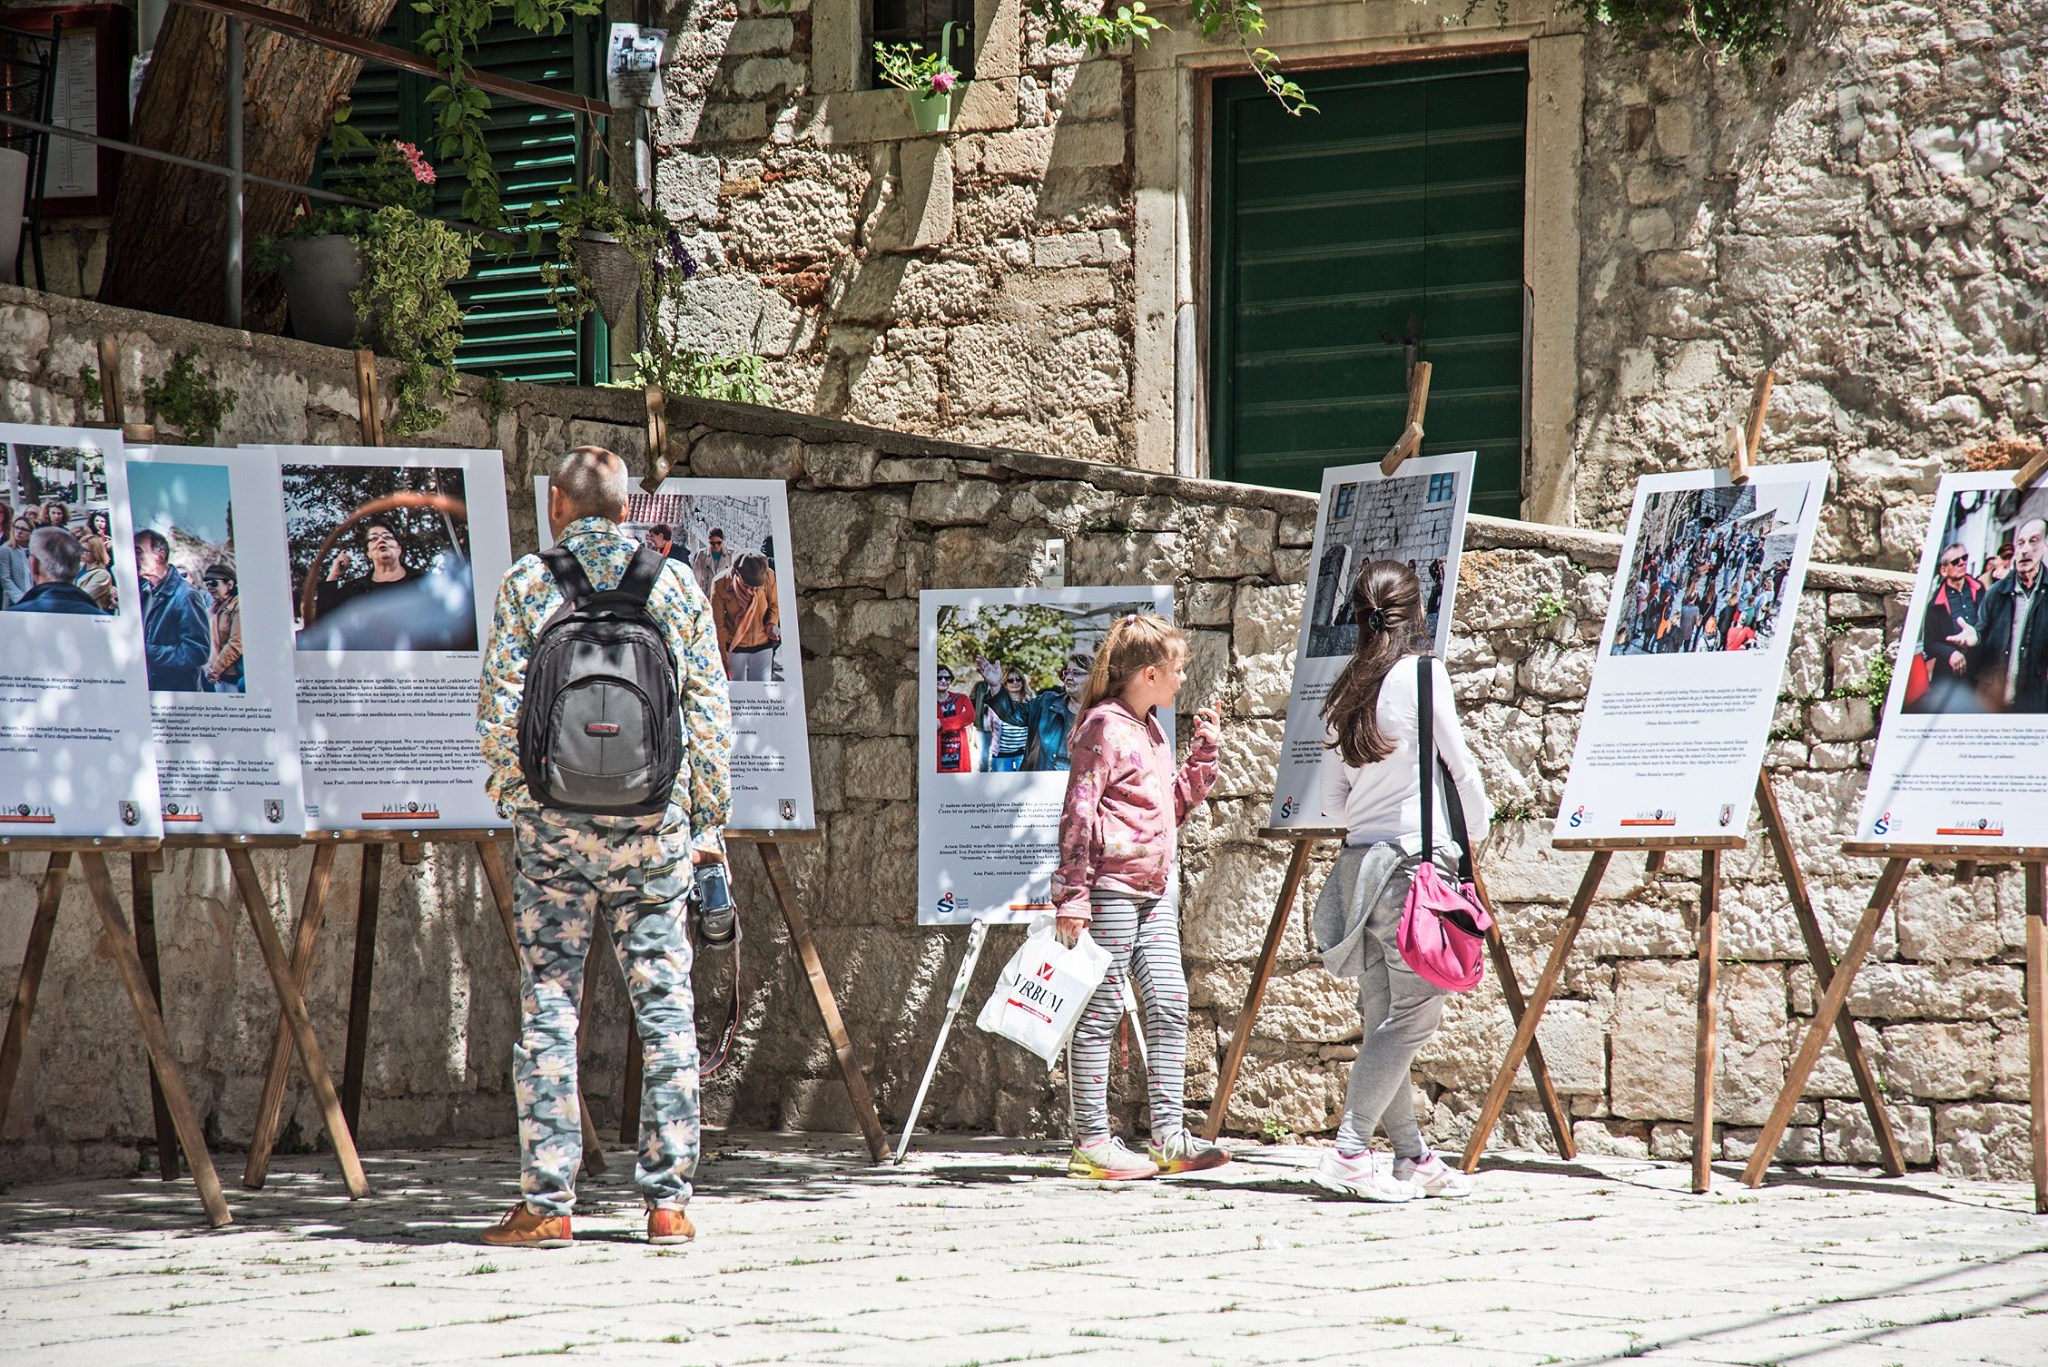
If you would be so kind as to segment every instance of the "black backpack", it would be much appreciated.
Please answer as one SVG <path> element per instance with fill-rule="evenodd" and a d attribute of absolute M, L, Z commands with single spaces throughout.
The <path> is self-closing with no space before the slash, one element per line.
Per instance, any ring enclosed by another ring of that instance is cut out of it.
<path fill-rule="evenodd" d="M 642 816 L 664 812 L 683 761 L 677 665 L 647 604 L 667 559 L 649 547 L 640 547 L 615 589 L 597 593 L 574 554 L 560 546 L 540 553 L 566 600 L 540 629 L 526 673 L 519 723 L 519 761 L 531 795 L 544 808 L 595 815 Z"/>

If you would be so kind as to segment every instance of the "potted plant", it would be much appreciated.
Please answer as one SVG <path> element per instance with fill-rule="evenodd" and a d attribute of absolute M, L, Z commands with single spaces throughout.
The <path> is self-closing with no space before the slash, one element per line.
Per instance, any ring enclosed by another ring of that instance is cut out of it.
<path fill-rule="evenodd" d="M 596 307 L 610 327 L 623 323 L 636 296 L 645 302 L 647 348 L 656 354 L 668 348 L 664 306 L 680 300 L 681 286 L 699 269 L 678 228 L 661 210 L 642 204 L 636 197 L 616 195 L 602 182 L 583 190 L 564 184 L 553 203 L 537 208 L 527 227 L 533 250 L 539 251 L 540 237 L 553 233 L 561 260 L 541 267 L 563 325 L 571 325 Z"/>
<path fill-rule="evenodd" d="M 915 125 L 919 132 L 944 132 L 950 128 L 952 97 L 961 75 L 950 61 L 953 23 L 942 25 L 940 50 L 933 54 L 915 43 L 889 45 L 874 43 L 875 68 L 881 81 L 906 91 Z"/>
<path fill-rule="evenodd" d="M 283 236 L 259 244 L 259 263 L 282 274 L 294 329 L 300 338 L 329 346 L 369 345 L 403 364 L 394 389 L 398 410 L 389 430 L 401 435 L 425 431 L 446 419 L 430 398 L 435 387 L 447 398 L 455 393 L 454 354 L 461 341 L 462 310 L 447 288 L 471 272 L 471 245 L 467 237 L 424 213 L 431 208 L 436 171 L 416 146 L 392 139 L 373 145 L 348 125 L 348 106 L 335 116 L 330 146 L 337 161 L 353 150 L 372 153 L 337 178 L 337 188 L 376 207 L 334 204 L 304 213 Z"/>

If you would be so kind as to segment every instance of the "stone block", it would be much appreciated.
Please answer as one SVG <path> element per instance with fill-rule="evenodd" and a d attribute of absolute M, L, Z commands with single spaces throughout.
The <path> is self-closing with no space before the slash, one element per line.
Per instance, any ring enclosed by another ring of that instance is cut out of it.
<path fill-rule="evenodd" d="M 1072 68 L 1072 78 L 1059 102 L 1061 119 L 1080 122 L 1119 119 L 1125 114 L 1124 63 L 1113 59 L 1099 59 L 1080 63 Z"/>
<path fill-rule="evenodd" d="M 883 587 L 898 562 L 898 553 L 906 528 L 907 500 L 900 493 L 855 499 L 836 492 L 793 490 L 789 499 L 793 554 L 800 582 L 809 590 L 833 587 Z"/>
<path fill-rule="evenodd" d="M 1219 758 L 1219 777 L 1211 796 L 1271 798 L 1283 728 L 1281 720 L 1253 719 L 1233 725 L 1226 732 Z M 1207 638 L 1221 644 L 1220 633 L 1190 632 L 1192 653 L 1199 655 L 1200 648 L 1193 645 L 1198 638 Z M 1190 700 L 1202 699 L 1204 694 L 1191 688 L 1195 678 L 1191 661 L 1190 688 L 1184 691 L 1183 697 Z"/>
<path fill-rule="evenodd" d="M 1991 1090 L 1994 1072 L 1994 1031 L 1985 1022 L 1912 1022 L 1889 1025 L 1882 1030 L 1883 1054 L 1878 1064 L 1879 1074 L 1891 1093 L 1933 1100 L 1958 1100 L 1982 1096 Z"/>
<path fill-rule="evenodd" d="M 1277 534 L 1277 515 L 1269 510 L 1224 506 L 1194 521 L 1187 531 L 1191 547 L 1190 571 L 1198 578 L 1219 579 L 1264 575 L 1270 571 Z"/>
<path fill-rule="evenodd" d="M 1822 1162 L 1879 1165 L 1880 1155 L 1868 1113 L 1858 1100 L 1832 1100 L 1825 1103 L 1822 1130 Z M 1909 1165 L 1924 1165 L 1934 1162 L 1933 1110 L 1925 1106 L 1888 1104 L 1886 1108 L 1903 1157 Z"/>
<path fill-rule="evenodd" d="M 1068 540 L 1068 582 L 1079 585 L 1148 585 L 1172 582 L 1178 576 L 1184 557 L 1181 538 L 1177 533 L 1130 531 L 1119 533 L 1079 535 Z"/>
<path fill-rule="evenodd" d="M 1832 685 L 1838 689 L 1862 688 L 1869 677 L 1871 668 L 1877 661 L 1890 659 L 1881 626 L 1856 627 L 1832 636 L 1829 654 Z M 1840 598 L 1848 595 L 1835 594 L 1830 598 Z"/>
<path fill-rule="evenodd" d="M 1293 650 L 1239 656 L 1237 671 L 1239 684 L 1237 714 L 1243 716 L 1284 716 L 1290 695 L 1294 671 Z"/>
<path fill-rule="evenodd" d="M 1233 616 L 1233 647 L 1240 656 L 1273 652 L 1291 652 L 1296 643 L 1305 596 L 1305 587 L 1299 584 L 1261 585 L 1247 584 L 1236 592 Z"/>
<path fill-rule="evenodd" d="M 2030 1158 L 2029 1109 L 2024 1106 L 1987 1102 L 1954 1105 L 1938 1108 L 1935 1119 L 1935 1151 L 1941 1170 L 1969 1180 L 2018 1182 L 2028 1179 Z"/>
<path fill-rule="evenodd" d="M 1125 127 L 1122 121 L 1080 122 L 1064 117 L 1056 127 L 1056 134 L 1050 149 L 1049 169 L 1123 165 L 1126 153 Z"/>
<path fill-rule="evenodd" d="M 1204 868 L 1189 867 L 1183 881 L 1182 935 L 1184 951 L 1190 959 L 1211 961 L 1250 958 L 1258 953 L 1285 871 L 1285 853 L 1270 845 L 1223 846 L 1212 853 Z"/>
<path fill-rule="evenodd" d="M 913 521 L 940 526 L 970 526 L 984 527 L 1000 503 L 1004 492 L 1002 486 L 988 481 L 961 480 L 957 482 L 920 484 L 913 492 L 908 513 Z"/>
<path fill-rule="evenodd" d="M 1649 1157 L 1648 1127 L 1615 1120 L 1582 1119 L 1573 1121 L 1572 1133 L 1575 1146 L 1587 1155 L 1645 1159 Z"/>
<path fill-rule="evenodd" d="M 1793 1124 L 1785 1129 L 1772 1158 L 1774 1165 L 1799 1166 L 1818 1164 L 1823 1161 L 1822 1132 L 1818 1126 Z M 1720 1136 L 1720 1158 L 1730 1162 L 1747 1162 L 1754 1153 L 1761 1136 L 1761 1128 L 1728 1128 Z"/>
<path fill-rule="evenodd" d="M 1827 698 L 1813 703 L 1808 710 L 1808 728 L 1819 741 L 1841 743 L 1861 740 L 1875 734 L 1875 712 L 1869 700 L 1859 696 L 1844 698 Z"/>
<path fill-rule="evenodd" d="M 1610 1103 L 1615 1114 L 1637 1120 L 1692 1120 L 1698 969 L 1693 963 L 1623 963 L 1618 969 Z M 1775 966 L 1726 965 L 1720 973 L 1716 1119 L 1724 1124 L 1755 1125 L 1765 1121 L 1782 1079 L 1789 1046 L 1783 970 Z"/>
<path fill-rule="evenodd" d="M 803 444 L 794 437 L 765 437 L 735 432 L 715 431 L 697 440 L 690 448 L 690 474 L 702 478 L 740 478 L 796 481 L 803 473 Z"/>
<path fill-rule="evenodd" d="M 806 447 L 801 458 L 805 477 L 812 485 L 842 489 L 857 489 L 870 487 L 878 455 L 873 448 L 853 443 L 826 443 Z"/>
<path fill-rule="evenodd" d="M 1196 581 L 1182 598 L 1178 608 L 1183 625 L 1206 626 L 1230 626 L 1233 618 L 1235 586 L 1228 582 Z"/>
<path fill-rule="evenodd" d="M 1036 549 L 1028 538 L 995 534 L 984 526 L 944 528 L 933 537 L 933 587 L 968 588 L 1007 586 L 1025 582 L 1033 564 Z"/>
<path fill-rule="evenodd" d="M 914 800 L 917 795 L 917 742 L 912 738 L 889 736 L 856 739 L 847 743 L 844 762 L 844 790 L 847 797 L 858 803 L 870 801 Z"/>
<path fill-rule="evenodd" d="M 1848 998 L 1848 1008 L 1859 1019 L 1902 1021 L 1917 1019 L 1950 1020 L 1990 1020 L 2024 1014 L 2024 969 L 2017 965 L 1991 964 L 1975 965 L 1936 963 L 1922 965 L 1879 961 L 1868 962 L 1860 969 Z M 1843 932 L 1838 928 L 1831 937 L 1831 943 L 1841 944 Z"/>

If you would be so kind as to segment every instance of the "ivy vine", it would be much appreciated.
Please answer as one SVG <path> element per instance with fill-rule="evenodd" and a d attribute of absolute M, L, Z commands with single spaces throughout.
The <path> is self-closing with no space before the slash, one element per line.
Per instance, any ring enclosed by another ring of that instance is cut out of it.
<path fill-rule="evenodd" d="M 1685 34 L 1705 48 L 1747 63 L 1778 45 L 1787 34 L 1786 15 L 1788 0 L 1560 0 L 1565 8 L 1582 16 L 1590 24 L 1606 25 L 1625 38 L 1644 40 L 1668 34 Z"/>
<path fill-rule="evenodd" d="M 508 17 L 531 33 L 561 35 L 571 17 L 601 14 L 602 0 L 414 0 L 413 9 L 428 20 L 418 44 L 422 54 L 433 60 L 444 81 L 426 97 L 436 123 L 437 155 L 460 166 L 466 178 L 462 207 L 465 218 L 484 227 L 501 227 L 504 219 L 500 182 L 483 131 L 491 104 L 487 94 L 470 82 L 474 69 L 471 59 L 481 33 L 497 18 Z"/>
<path fill-rule="evenodd" d="M 1142 0 L 1110 5 L 1081 0 L 1025 0 L 1026 8 L 1046 25 L 1048 43 L 1078 47 L 1093 56 L 1127 44 L 1144 44 L 1167 25 L 1149 15 Z M 1291 116 L 1314 111 L 1301 86 L 1283 73 L 1274 54 L 1258 43 L 1267 26 L 1260 0 L 1190 0 L 1190 18 L 1206 42 L 1238 46 L 1252 72 Z"/>
<path fill-rule="evenodd" d="M 360 243 L 365 265 L 363 281 L 350 298 L 359 318 L 374 321 L 382 353 L 400 362 L 401 368 L 394 390 L 398 409 L 389 429 L 393 435 L 412 435 L 440 425 L 448 415 L 434 404 L 434 393 L 450 399 L 456 394 L 455 351 L 461 340 L 462 308 L 448 287 L 468 274 L 471 264 L 471 240 L 437 220 L 422 218 L 401 207 L 388 206 L 377 211 Z"/>

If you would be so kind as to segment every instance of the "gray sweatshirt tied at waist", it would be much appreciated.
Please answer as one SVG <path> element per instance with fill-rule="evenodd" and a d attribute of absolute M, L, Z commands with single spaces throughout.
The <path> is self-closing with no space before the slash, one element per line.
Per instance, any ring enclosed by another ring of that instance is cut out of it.
<path fill-rule="evenodd" d="M 1321 889 L 1313 911 L 1313 933 L 1326 970 L 1338 977 L 1356 978 L 1364 971 L 1364 945 L 1368 918 L 1392 885 L 1400 889 L 1404 897 L 1414 869 L 1421 863 L 1420 855 L 1410 855 L 1393 842 L 1380 842 L 1367 846 L 1345 846 Z"/>

